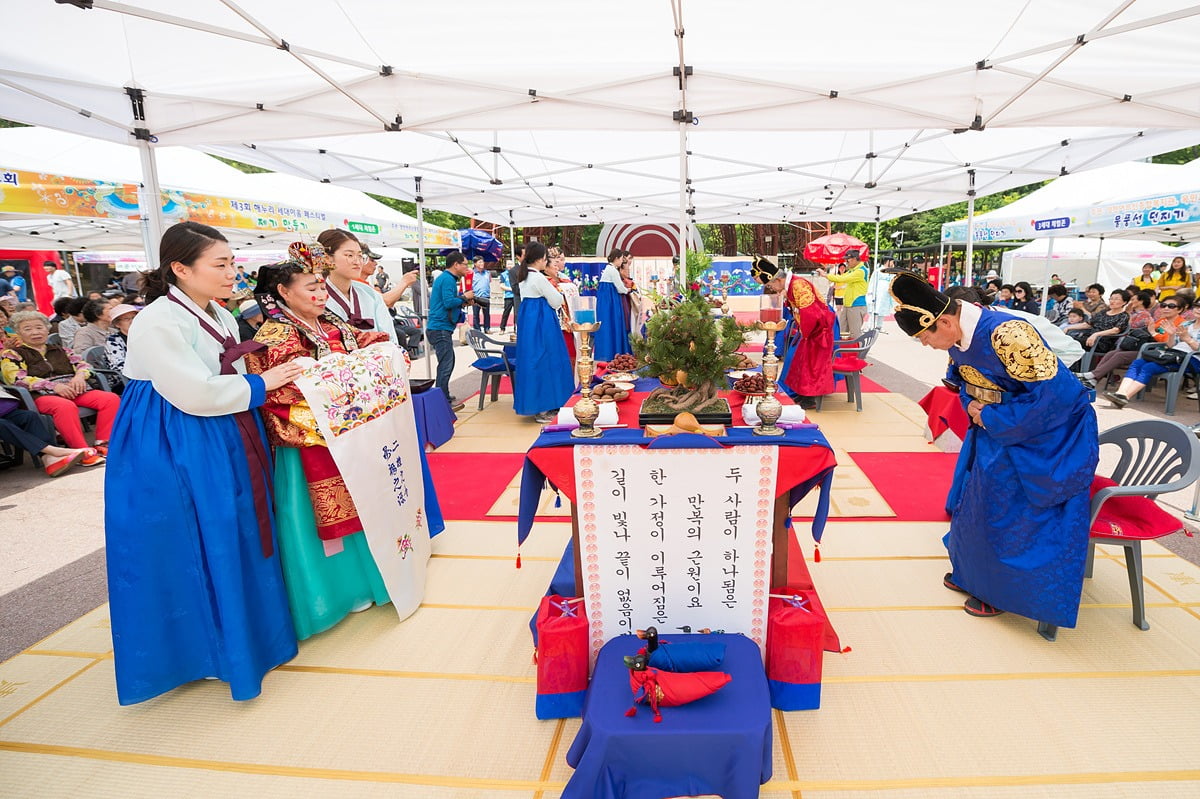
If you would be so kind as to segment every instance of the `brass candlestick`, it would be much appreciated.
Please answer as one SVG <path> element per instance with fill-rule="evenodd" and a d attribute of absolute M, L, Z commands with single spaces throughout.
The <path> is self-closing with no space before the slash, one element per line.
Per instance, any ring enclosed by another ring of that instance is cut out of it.
<path fill-rule="evenodd" d="M 581 398 L 573 407 L 573 413 L 580 426 L 571 433 L 572 437 L 589 438 L 601 437 L 602 431 L 593 426 L 599 415 L 599 404 L 592 398 L 591 384 L 594 373 L 594 365 L 590 336 L 599 329 L 601 322 L 596 322 L 583 324 L 572 322 L 571 327 L 573 331 L 580 334 L 580 349 L 577 361 L 577 371 L 581 388 Z"/>
<path fill-rule="evenodd" d="M 785 434 L 784 430 L 775 425 L 782 413 L 782 405 L 776 397 L 780 363 L 775 354 L 774 336 L 776 332 L 784 328 L 787 324 L 782 321 L 766 321 L 758 324 L 767 333 L 762 370 L 765 381 L 765 396 L 755 405 L 760 422 L 753 430 L 754 435 L 769 436 L 780 436 Z"/>

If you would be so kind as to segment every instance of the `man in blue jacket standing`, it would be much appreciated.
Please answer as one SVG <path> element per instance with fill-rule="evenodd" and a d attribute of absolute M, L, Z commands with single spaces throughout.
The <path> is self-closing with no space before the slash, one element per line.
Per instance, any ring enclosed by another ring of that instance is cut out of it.
<path fill-rule="evenodd" d="M 458 293 L 458 282 L 470 269 L 470 264 L 461 252 L 453 251 L 446 256 L 446 269 L 434 280 L 431 291 L 428 324 L 428 340 L 437 358 L 437 365 L 435 382 L 448 399 L 453 411 L 461 410 L 466 405 L 451 395 L 449 383 L 455 364 L 453 333 L 458 323 L 465 322 L 464 305 L 473 301 L 473 292 Z"/>

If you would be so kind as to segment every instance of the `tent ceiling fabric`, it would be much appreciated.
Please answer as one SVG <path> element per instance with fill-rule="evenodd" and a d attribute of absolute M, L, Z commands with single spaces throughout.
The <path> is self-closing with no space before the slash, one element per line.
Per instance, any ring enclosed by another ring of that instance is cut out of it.
<path fill-rule="evenodd" d="M 95 132 L 120 140 L 132 129 L 125 85 L 146 90 L 146 126 L 165 144 L 207 143 L 255 138 L 274 139 L 382 130 L 398 118 L 408 130 L 577 129 L 673 130 L 680 89 L 671 69 L 679 64 L 671 5 L 667 0 L 613 0 L 602 5 L 519 0 L 499 10 L 491 0 L 458 0 L 453 6 L 359 0 L 310 0 L 300 8 L 289 0 L 131 0 L 121 3 L 97 0 L 92 11 L 40 1 L 5 19 L 9 42 L 57 42 L 4 54 L 0 106 L 50 125 L 41 108 L 55 101 L 64 115 L 87 109 Z M 1189 70 L 1200 33 L 1200 10 L 1164 0 L 998 0 L 969 7 L 952 0 L 826 4 L 775 2 L 754 4 L 752 13 L 724 2 L 691 0 L 684 5 L 684 60 L 694 71 L 687 83 L 688 107 L 708 130 L 814 130 L 941 128 L 1018 126 L 1197 127 L 1200 90 Z M 91 52 L 103 41 L 105 57 L 64 59 L 62 52 Z"/>
<path fill-rule="evenodd" d="M 1073 172 L 1155 154 L 1200 142 L 1199 130 L 1054 129 L 1003 129 L 957 134 L 948 131 L 744 132 L 693 131 L 689 136 L 689 172 L 696 223 L 761 223 L 876 220 L 893 218 L 967 199 L 969 168 L 976 171 L 976 191 L 980 196 Z M 497 223 L 524 226 L 679 221 L 679 165 L 677 132 L 506 132 L 448 135 L 418 132 L 384 133 L 306 140 L 207 147 L 209 151 L 269 168 L 406 200 L 414 199 L 414 175 L 422 175 L 422 195 L 429 206 Z"/>
<path fill-rule="evenodd" d="M 615 0 L 601 5 L 522 0 L 498 8 L 491 0 L 460 0 L 452 6 L 348 0 L 265 0 L 95 0 L 91 11 L 44 0 L 5 18 L 9 42 L 55 42 L 53 47 L 8 48 L 0 57 L 0 107 L 6 117 L 128 144 L 138 128 L 158 145 L 223 146 L 247 161 L 394 196 L 412 197 L 412 177 L 421 174 L 428 204 L 498 222 L 529 225 L 678 220 L 680 58 L 671 1 Z M 965 6 L 960 2 L 763 3 L 741 6 L 711 0 L 682 3 L 686 81 L 691 183 L 697 222 L 864 220 L 892 217 L 966 198 L 968 168 L 975 168 L 979 194 L 1175 148 L 1200 141 L 1200 84 L 1191 70 L 1200 33 L 1200 9 L 1162 0 L 1005 0 Z M 95 57 L 62 58 L 63 52 L 101 53 Z"/>

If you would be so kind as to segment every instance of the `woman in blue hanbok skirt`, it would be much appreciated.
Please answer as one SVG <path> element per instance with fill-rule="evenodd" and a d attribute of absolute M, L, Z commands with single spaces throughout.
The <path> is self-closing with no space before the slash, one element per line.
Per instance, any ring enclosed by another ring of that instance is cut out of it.
<path fill-rule="evenodd" d="M 561 331 L 558 312 L 564 303 L 564 297 L 542 273 L 546 263 L 546 247 L 540 243 L 535 242 L 526 246 L 524 257 L 517 271 L 520 287 L 521 304 L 518 309 L 517 373 L 514 388 L 514 409 L 518 415 L 533 415 L 540 424 L 550 421 L 556 411 L 568 401 L 574 391 L 574 379 L 572 367 Z"/>
<path fill-rule="evenodd" d="M 112 431 L 105 485 L 105 523 L 110 609 L 118 699 L 124 705 L 145 701 L 190 681 L 213 677 L 228 682 L 233 699 L 246 700 L 259 695 L 264 674 L 295 656 L 297 649 L 276 547 L 270 503 L 270 474 L 261 423 L 251 411 L 263 403 L 266 391 L 288 383 L 301 371 L 291 363 L 258 375 L 245 375 L 241 357 L 250 345 L 238 345 L 236 319 L 214 301 L 233 292 L 235 275 L 232 252 L 222 234 L 207 226 L 185 221 L 167 230 L 160 245 L 160 268 L 146 277 L 147 306 L 130 328 L 125 373 L 130 380 Z"/>
<path fill-rule="evenodd" d="M 602 273 L 597 288 L 596 314 L 600 327 L 594 335 L 594 358 L 599 361 L 608 361 L 618 354 L 631 352 L 629 318 L 626 309 L 626 302 L 622 297 L 630 292 L 621 277 L 617 264 L 623 259 L 624 251 L 619 249 L 612 252 Z"/>

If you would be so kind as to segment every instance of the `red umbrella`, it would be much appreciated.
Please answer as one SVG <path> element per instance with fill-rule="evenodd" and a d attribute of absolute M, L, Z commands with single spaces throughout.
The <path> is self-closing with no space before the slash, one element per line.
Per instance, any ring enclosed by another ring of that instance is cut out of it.
<path fill-rule="evenodd" d="M 805 246 L 803 254 L 805 258 L 812 262 L 824 264 L 835 264 L 844 261 L 846 252 L 852 249 L 859 250 L 859 259 L 866 262 L 869 258 L 869 249 L 868 245 L 855 237 L 840 233 L 836 233 L 814 239 Z"/>

